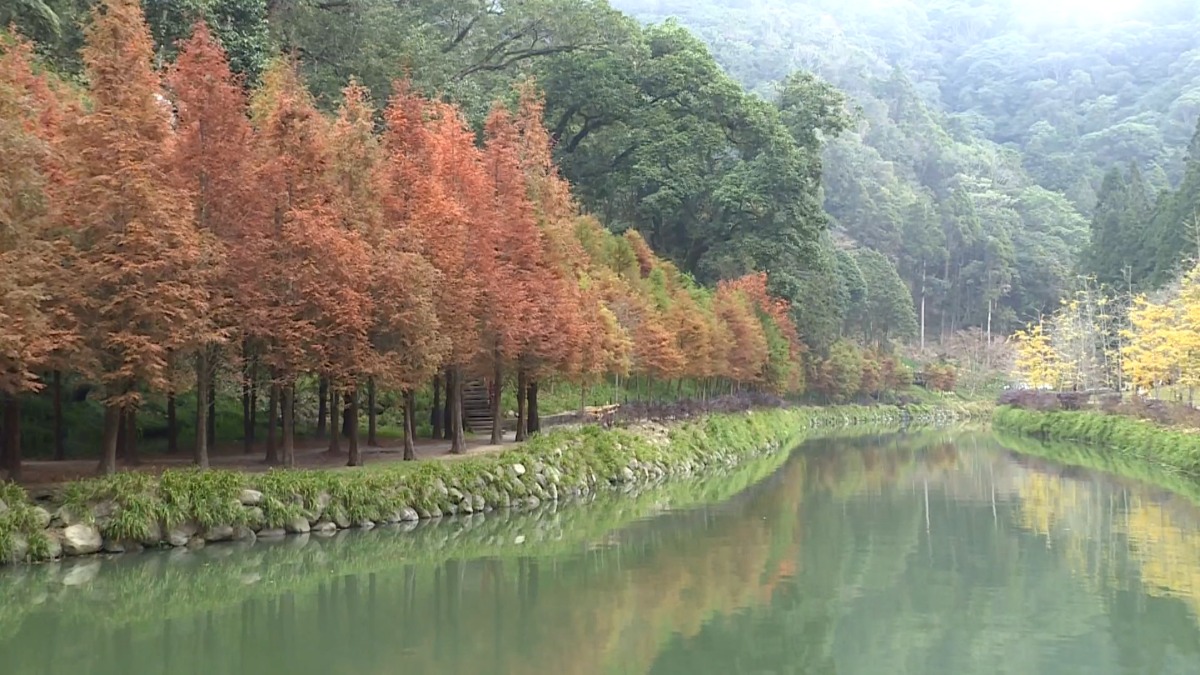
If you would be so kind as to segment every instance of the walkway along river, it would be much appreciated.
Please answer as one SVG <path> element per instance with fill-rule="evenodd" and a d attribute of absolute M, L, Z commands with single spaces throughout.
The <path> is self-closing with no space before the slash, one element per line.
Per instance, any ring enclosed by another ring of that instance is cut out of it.
<path fill-rule="evenodd" d="M 1194 673 L 1200 651 L 1200 508 L 1150 487 L 1011 453 L 989 433 L 962 428 L 903 433 L 854 431 L 809 442 L 792 452 L 766 455 L 721 476 L 677 482 L 632 495 L 601 494 L 585 509 L 544 505 L 534 512 L 478 514 L 328 537 L 302 536 L 270 542 L 6 568 L 0 571 L 0 649 L 6 674 L 138 675 L 156 673 L 448 673 L 836 673 L 843 675 L 882 673 Z"/>

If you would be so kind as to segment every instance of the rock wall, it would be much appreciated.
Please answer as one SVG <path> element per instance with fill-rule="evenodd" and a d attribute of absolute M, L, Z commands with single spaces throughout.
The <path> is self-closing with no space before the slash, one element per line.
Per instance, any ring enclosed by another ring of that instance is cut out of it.
<path fill-rule="evenodd" d="M 329 536 L 350 528 L 364 529 L 502 509 L 533 510 L 543 504 L 585 500 L 603 490 L 625 490 L 729 467 L 796 442 L 807 429 L 865 423 L 943 422 L 972 414 L 967 410 L 847 406 L 831 408 L 791 408 L 712 416 L 670 424 L 645 422 L 623 429 L 603 429 L 593 426 L 551 431 L 503 453 L 457 460 L 391 464 L 351 471 L 272 471 L 265 474 L 193 470 L 169 471 L 157 478 L 133 472 L 66 485 L 54 501 L 35 505 L 17 485 L 0 485 L 0 561 L 33 562 L 105 553 L 116 554 L 155 548 L 198 549 L 212 544 L 282 538 L 292 535 Z"/>

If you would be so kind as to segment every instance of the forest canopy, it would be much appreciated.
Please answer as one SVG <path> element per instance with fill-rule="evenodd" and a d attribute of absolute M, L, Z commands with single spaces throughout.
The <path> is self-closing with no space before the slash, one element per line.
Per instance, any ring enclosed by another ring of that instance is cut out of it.
<path fill-rule="evenodd" d="M 28 0 L 0 6 L 0 24 L 16 27 L 2 39 L 0 142 L 9 157 L 0 231 L 3 395 L 18 428 L 20 399 L 62 394 L 63 379 L 105 407 L 105 469 L 146 403 L 164 401 L 171 420 L 178 395 L 194 396 L 200 428 L 217 395 L 240 389 L 250 440 L 261 388 L 271 420 L 290 418 L 312 382 L 323 425 L 336 408 L 356 416 L 360 392 L 374 416 L 377 390 L 394 391 L 409 418 L 417 395 L 459 397 L 468 378 L 516 385 L 520 405 L 536 400 L 536 382 L 557 379 L 585 386 L 612 377 L 815 395 L 825 400 L 876 398 L 906 381 L 894 350 L 909 344 L 927 361 L 972 339 L 990 349 L 998 337 L 1051 314 L 1082 289 L 1149 291 L 1177 279 L 1200 242 L 1200 64 L 1194 44 L 1200 11 L 1192 2 L 1154 0 L 1102 19 L 1032 12 L 1026 0 L 521 0 L 189 0 Z M 197 431 L 197 462 L 212 439 Z"/>

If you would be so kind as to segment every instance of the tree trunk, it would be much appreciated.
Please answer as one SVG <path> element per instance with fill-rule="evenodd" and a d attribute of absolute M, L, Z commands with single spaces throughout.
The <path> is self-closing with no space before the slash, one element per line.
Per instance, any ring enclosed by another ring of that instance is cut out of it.
<path fill-rule="evenodd" d="M 538 382 L 534 379 L 530 379 L 527 386 L 527 434 L 531 435 L 540 431 L 540 417 L 538 405 Z"/>
<path fill-rule="evenodd" d="M 441 379 L 439 375 L 434 375 L 433 379 L 432 394 L 432 405 L 430 413 L 431 433 L 432 438 L 439 439 L 442 437 L 442 429 L 443 413 L 441 401 Z"/>
<path fill-rule="evenodd" d="M 348 466 L 361 466 L 363 462 L 359 446 L 359 396 L 357 386 L 347 393 L 348 402 L 347 411 L 348 419 L 350 420 L 348 440 L 349 450 Z"/>
<path fill-rule="evenodd" d="M 178 453 L 178 427 L 176 398 L 175 394 L 172 390 L 167 397 L 167 439 L 168 453 L 173 455 Z"/>
<path fill-rule="evenodd" d="M 336 384 L 331 377 L 328 395 L 329 401 L 329 412 L 331 432 L 329 436 L 329 442 L 327 448 L 327 454 L 340 454 L 340 443 L 341 433 L 337 430 L 337 426 L 336 422 L 339 416 L 335 412 L 338 408 L 337 404 L 339 399 Z"/>
<path fill-rule="evenodd" d="M 328 399 L 329 383 L 329 379 L 325 376 L 321 376 L 319 380 L 318 393 L 318 418 L 316 430 L 316 438 L 324 438 L 327 431 L 327 417 L 329 413 Z"/>
<path fill-rule="evenodd" d="M 21 466 L 20 401 L 18 397 L 13 395 L 5 395 L 0 400 L 3 411 L 0 421 L 3 431 L 3 435 L 0 439 L 0 466 L 7 470 L 9 480 L 18 481 L 21 476 Z"/>
<path fill-rule="evenodd" d="M 252 445 L 257 441 L 258 391 L 257 381 L 258 365 L 257 358 L 251 364 L 250 387 L 250 417 L 249 442 L 246 448 L 246 452 L 250 452 Z"/>
<path fill-rule="evenodd" d="M 926 295 L 925 291 L 926 277 L 926 269 L 924 260 L 922 262 L 922 276 L 920 290 L 920 349 L 923 355 L 925 350 L 926 340 Z"/>
<path fill-rule="evenodd" d="M 447 430 L 450 435 L 451 444 L 450 453 L 455 454 L 465 454 L 463 427 L 463 415 L 461 381 L 461 374 L 458 368 L 454 367 L 448 371 L 447 384 L 447 404 L 450 408 L 449 423 Z"/>
<path fill-rule="evenodd" d="M 98 468 L 99 473 L 103 475 L 109 475 L 116 472 L 117 447 L 118 435 L 121 424 L 121 410 L 119 406 L 106 404 L 102 442 L 101 459 Z"/>
<path fill-rule="evenodd" d="M 348 439 L 351 435 L 352 425 L 355 421 L 351 421 L 351 390 L 343 391 L 341 411 L 341 434 Z"/>
<path fill-rule="evenodd" d="M 53 413 L 54 435 L 54 460 L 63 462 L 66 458 L 65 443 L 65 430 L 63 412 L 62 372 L 56 369 L 53 374 Z"/>
<path fill-rule="evenodd" d="M 452 430 L 453 407 L 457 399 L 453 396 L 451 391 L 454 386 L 455 378 L 454 368 L 447 367 L 445 377 L 445 399 L 443 409 L 442 420 L 444 428 L 442 438 L 446 440 L 454 440 L 455 434 Z"/>
<path fill-rule="evenodd" d="M 125 424 L 125 408 L 121 407 L 121 417 L 116 424 L 116 460 L 125 461 L 125 435 L 128 434 L 128 425 Z"/>
<path fill-rule="evenodd" d="M 403 459 L 406 461 L 416 460 L 414 438 L 415 440 L 415 393 L 412 389 L 407 389 L 403 392 L 404 402 L 404 438 Z M 438 407 L 435 403 L 435 412 Z"/>
<path fill-rule="evenodd" d="M 123 417 L 125 430 L 124 437 L 124 445 L 122 449 L 122 453 L 125 461 L 128 465 L 136 465 L 140 463 L 138 452 L 137 423 L 137 407 L 129 405 L 124 408 Z"/>
<path fill-rule="evenodd" d="M 279 464 L 279 459 L 276 429 L 278 422 L 279 408 L 280 388 L 277 383 L 272 382 L 270 386 L 268 409 L 268 425 L 266 443 L 266 462 L 270 464 Z"/>
<path fill-rule="evenodd" d="M 527 422 L 526 415 L 526 389 L 527 385 L 525 369 L 519 366 L 517 376 L 517 416 L 515 438 L 517 442 L 525 441 L 526 437 Z"/>
<path fill-rule="evenodd" d="M 502 384 L 503 372 L 499 352 L 493 354 L 494 362 L 494 367 L 493 371 L 494 385 L 489 405 L 492 418 L 490 441 L 491 445 L 497 445 L 501 443 L 502 439 L 501 416 L 500 416 Z"/>
<path fill-rule="evenodd" d="M 195 438 L 193 451 L 194 455 L 194 463 L 201 468 L 209 468 L 208 420 L 209 402 L 209 387 L 211 381 L 208 375 L 208 358 L 206 349 L 201 349 L 198 353 L 196 359 L 196 425 Z"/>
<path fill-rule="evenodd" d="M 283 465 L 287 468 L 294 468 L 295 464 L 294 429 L 294 400 L 295 392 L 293 383 L 289 383 L 281 388 L 281 404 L 283 421 L 282 444 Z"/>
<path fill-rule="evenodd" d="M 251 381 L 249 364 L 248 362 L 243 365 L 241 389 L 241 393 L 243 432 L 242 438 L 244 454 L 249 454 L 252 450 L 251 398 L 250 393 Z"/>
<path fill-rule="evenodd" d="M 372 377 L 368 379 L 368 432 L 367 445 L 370 447 L 379 447 L 377 431 L 377 397 L 376 380 Z"/>
<path fill-rule="evenodd" d="M 209 362 L 208 367 L 209 372 L 207 405 L 208 409 L 206 438 L 208 450 L 211 451 L 215 447 L 216 435 L 216 372 L 215 364 Z"/>

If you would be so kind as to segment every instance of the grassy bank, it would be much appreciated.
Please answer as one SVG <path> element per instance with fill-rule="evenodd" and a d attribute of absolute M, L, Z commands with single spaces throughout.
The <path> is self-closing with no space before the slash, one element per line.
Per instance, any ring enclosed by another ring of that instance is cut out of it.
<path fill-rule="evenodd" d="M 709 416 L 667 426 L 649 423 L 614 429 L 587 427 L 550 431 L 503 453 L 477 456 L 451 462 L 433 461 L 380 465 L 355 470 L 283 471 L 253 474 L 221 470 L 181 470 L 164 472 L 160 477 L 130 472 L 67 484 L 53 503 L 33 504 L 18 485 L 0 485 L 0 557 L 7 561 L 40 560 L 105 551 L 118 552 L 149 546 L 199 547 L 211 542 L 364 527 L 504 508 L 535 509 L 540 503 L 588 497 L 608 488 L 660 482 L 669 478 L 706 475 L 716 468 L 731 466 L 798 440 L 806 429 L 862 423 L 964 418 L 980 412 L 971 407 L 846 407 L 777 409 Z"/>
<path fill-rule="evenodd" d="M 300 592 L 341 576 L 396 570 L 398 560 L 408 564 L 434 563 L 449 559 L 497 559 L 554 557 L 579 552 L 581 542 L 593 542 L 663 510 L 724 502 L 772 475 L 787 460 L 787 454 L 775 451 L 734 466 L 716 469 L 707 476 L 640 486 L 628 492 L 614 492 L 568 502 L 572 505 L 551 503 L 500 518 L 476 514 L 447 521 L 425 521 L 386 526 L 354 538 L 304 536 L 225 547 L 212 546 L 190 554 L 180 549 L 167 556 L 139 556 L 111 561 L 88 558 L 68 560 L 60 564 L 16 567 L 0 571 L 0 596 L 8 600 L 0 610 L 0 641 L 7 637 L 27 613 L 42 606 L 31 599 L 50 590 L 67 600 L 76 589 L 62 583 L 73 574 L 88 576 L 88 603 L 59 602 L 59 616 L 70 625 L 94 622 L 96 605 L 108 608 L 104 620 L 119 623 L 164 619 L 227 606 L 258 597 L 271 597 L 283 589 Z"/>
<path fill-rule="evenodd" d="M 1176 469 L 1133 454 L 1115 453 L 1108 449 L 1078 442 L 1045 440 L 1029 436 L 1006 432 L 996 428 L 997 438 L 1004 447 L 1022 455 L 1044 459 L 1057 464 L 1094 470 L 1147 485 L 1153 485 L 1180 496 L 1195 504 L 1200 504 L 1200 480 Z"/>
<path fill-rule="evenodd" d="M 1045 441 L 1068 442 L 1092 446 L 1087 450 L 1074 446 L 1047 446 L 1051 451 L 1040 453 L 1055 459 L 1147 480 L 1177 490 L 1183 486 L 1185 494 L 1196 493 L 1195 483 L 1200 482 L 1200 434 L 1193 430 L 1174 429 L 1147 421 L 1098 412 L 1082 411 L 1035 411 L 1006 406 L 997 409 L 993 416 L 993 427 L 998 431 L 1010 434 L 1032 436 Z"/>

